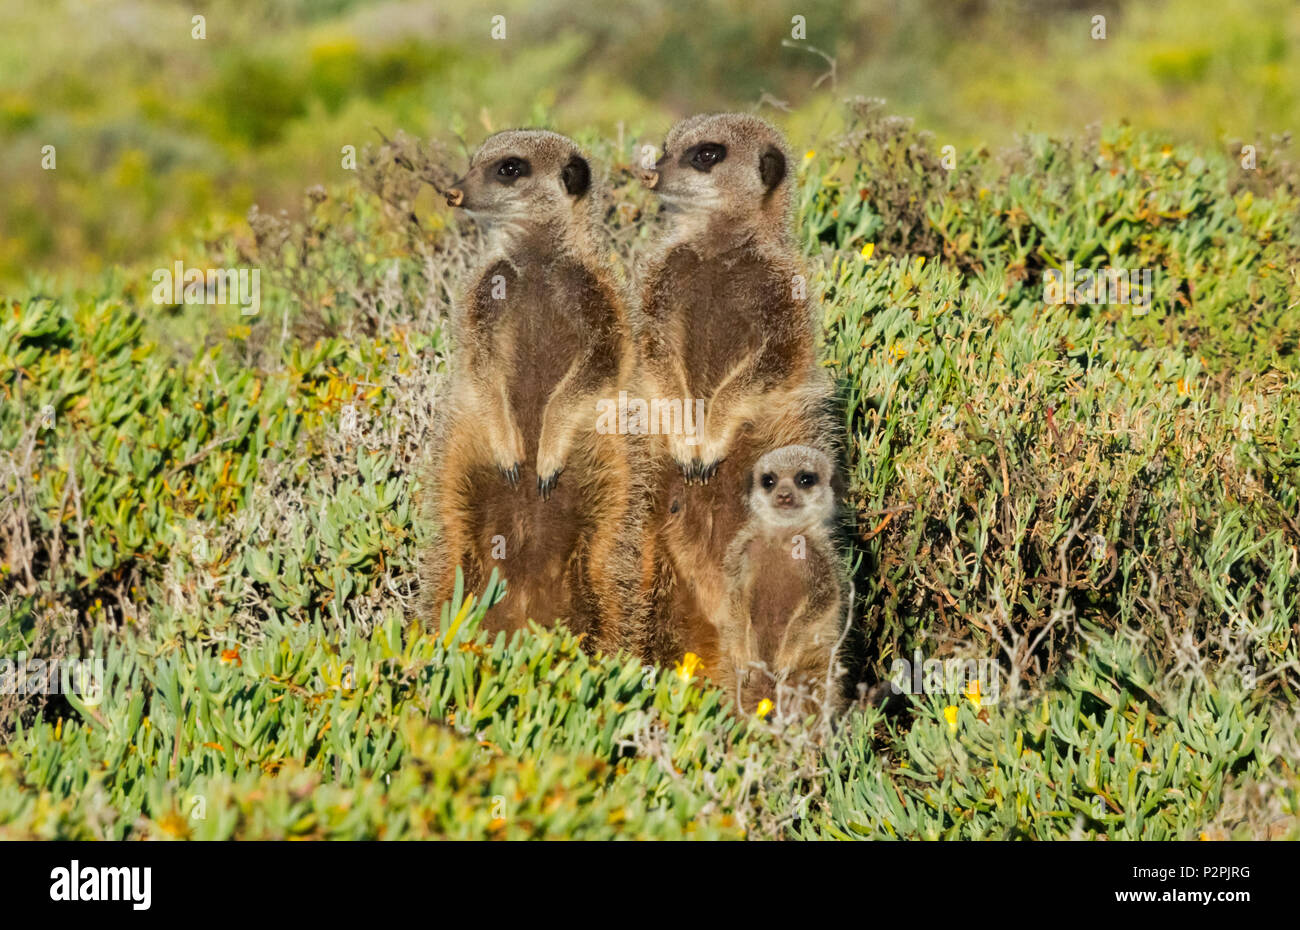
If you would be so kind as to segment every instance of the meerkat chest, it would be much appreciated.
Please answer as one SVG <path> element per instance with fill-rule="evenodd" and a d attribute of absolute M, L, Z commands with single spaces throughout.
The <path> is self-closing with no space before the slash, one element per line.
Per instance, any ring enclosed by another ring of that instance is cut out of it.
<path fill-rule="evenodd" d="M 689 252 L 671 261 L 667 269 L 679 297 L 675 300 L 682 335 L 682 349 L 686 370 L 695 390 L 707 390 L 715 386 L 740 362 L 761 344 L 770 322 L 763 319 L 761 309 L 769 300 L 770 273 L 755 256 L 748 254 L 729 254 L 704 260 Z"/>
<path fill-rule="evenodd" d="M 519 386 L 523 394 L 541 393 L 542 397 L 563 377 L 588 340 L 590 289 L 581 270 L 562 263 L 529 262 L 510 264 L 502 262 L 490 269 L 487 277 L 492 283 L 491 288 L 480 288 L 478 296 L 480 326 L 491 348 L 491 353 L 505 368 L 508 382 Z"/>
<path fill-rule="evenodd" d="M 811 597 L 815 572 L 823 568 L 821 555 L 802 533 L 788 533 L 756 538 L 747 548 L 748 574 L 750 585 L 747 608 L 758 637 L 773 636 L 778 640 L 791 619 Z"/>

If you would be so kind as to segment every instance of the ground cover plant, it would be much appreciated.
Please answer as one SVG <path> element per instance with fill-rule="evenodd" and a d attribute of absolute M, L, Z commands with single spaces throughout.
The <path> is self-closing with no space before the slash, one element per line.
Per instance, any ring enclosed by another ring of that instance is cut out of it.
<path fill-rule="evenodd" d="M 428 529 L 420 513 L 420 468 L 448 353 L 447 311 L 478 235 L 427 196 L 453 158 L 444 146 L 394 133 L 363 151 L 357 183 L 309 190 L 296 214 L 263 213 L 184 243 L 172 257 L 194 267 L 258 266 L 264 273 L 262 309 L 154 305 L 148 264 L 120 268 L 74 294 L 33 283 L 6 293 L 0 318 L 0 655 L 102 659 L 102 701 L 76 693 L 0 695 L 0 837 L 1162 838 L 1295 836 L 1300 786 L 1296 600 L 1300 538 L 1300 214 L 1295 173 L 1277 149 L 1245 168 L 1242 153 L 1115 125 L 1065 137 L 1025 136 L 1009 151 L 962 150 L 956 158 L 878 101 L 853 100 L 836 131 L 815 138 L 798 165 L 798 232 L 822 310 L 824 363 L 836 374 L 848 443 L 856 591 L 853 672 L 863 689 L 896 676 L 898 660 L 981 660 L 982 679 L 899 697 L 887 713 L 863 700 L 839 720 L 738 717 L 691 664 L 653 670 L 623 655 L 589 659 L 564 629 L 490 638 L 478 626 L 497 589 L 458 592 L 433 630 L 416 612 L 415 557 Z M 606 166 L 610 253 L 630 271 L 656 217 L 648 195 L 632 180 L 635 142 L 577 134 Z M 1057 302 L 1048 287 L 1066 268 L 1150 270 L 1145 301 Z"/>

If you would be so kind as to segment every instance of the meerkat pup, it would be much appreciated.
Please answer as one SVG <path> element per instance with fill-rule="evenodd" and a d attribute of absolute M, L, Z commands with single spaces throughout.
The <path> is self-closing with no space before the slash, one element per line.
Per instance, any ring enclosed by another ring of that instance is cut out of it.
<path fill-rule="evenodd" d="M 724 563 L 728 587 L 727 611 L 720 626 L 721 656 L 720 682 L 744 712 L 752 712 L 764 698 L 772 700 L 780 712 L 798 715 L 807 708 L 824 702 L 834 712 L 842 703 L 838 649 L 845 634 L 848 610 L 843 567 L 834 540 L 835 498 L 830 486 L 832 461 L 818 449 L 796 445 L 768 452 L 754 465 L 749 503 L 749 518 L 729 547 Z"/>
<path fill-rule="evenodd" d="M 639 374 L 652 402 L 681 399 L 684 415 L 677 425 L 653 421 L 652 512 L 646 532 L 650 598 L 651 656 L 666 662 L 689 650 L 702 657 L 706 673 L 718 658 L 717 625 L 726 596 L 723 562 L 727 547 L 746 518 L 745 497 L 752 466 L 764 452 L 796 443 L 832 452 L 836 445 L 831 382 L 816 358 L 817 329 L 807 283 L 792 232 L 793 181 L 787 145 L 777 129 L 749 114 L 696 115 L 675 125 L 666 138 L 661 159 L 641 173 L 643 182 L 660 196 L 668 218 L 665 236 L 641 270 L 637 339 Z M 703 400 L 702 422 L 690 417 Z"/>
<path fill-rule="evenodd" d="M 494 567 L 506 578 L 506 597 L 487 614 L 488 629 L 516 630 L 531 619 L 547 625 L 561 618 L 593 649 L 616 650 L 623 642 L 624 620 L 633 602 L 638 575 L 636 502 L 640 496 L 624 435 L 597 429 L 597 400 L 617 396 L 635 362 L 625 305 L 616 279 L 605 263 L 598 231 L 598 207 L 588 160 L 572 140 L 549 131 L 517 130 L 491 135 L 473 157 L 467 175 L 446 193 L 448 204 L 466 210 L 486 231 L 486 256 L 453 313 L 454 347 L 445 410 L 440 411 L 434 458 L 427 485 L 438 535 L 422 564 L 427 608 L 435 614 L 452 594 L 458 565 L 465 574 L 466 591 L 480 590 Z"/>

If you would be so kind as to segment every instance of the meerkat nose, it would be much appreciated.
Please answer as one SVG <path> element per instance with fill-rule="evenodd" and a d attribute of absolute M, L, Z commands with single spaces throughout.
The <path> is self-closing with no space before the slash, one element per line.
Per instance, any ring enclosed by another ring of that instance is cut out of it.
<path fill-rule="evenodd" d="M 459 207 L 462 203 L 464 199 L 464 195 L 462 190 L 453 187 L 446 192 L 446 200 L 449 206 L 454 207 Z"/>
<path fill-rule="evenodd" d="M 640 178 L 644 186 L 650 189 L 654 189 L 659 182 L 660 176 L 656 170 L 646 169 L 639 172 Z"/>

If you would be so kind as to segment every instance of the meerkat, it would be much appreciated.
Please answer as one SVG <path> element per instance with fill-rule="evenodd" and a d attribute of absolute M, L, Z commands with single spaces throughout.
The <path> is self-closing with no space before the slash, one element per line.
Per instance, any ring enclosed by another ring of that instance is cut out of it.
<path fill-rule="evenodd" d="M 506 579 L 506 597 L 486 614 L 488 630 L 516 630 L 531 619 L 548 625 L 562 618 L 591 651 L 621 648 L 637 582 L 637 480 L 625 436 L 598 428 L 598 400 L 617 395 L 636 361 L 620 284 L 604 260 L 598 229 L 598 203 L 588 159 L 571 139 L 549 131 L 515 130 L 491 135 L 473 156 L 467 175 L 446 192 L 447 204 L 464 210 L 485 229 L 486 255 L 453 312 L 454 344 L 446 407 L 441 413 L 427 485 L 437 537 L 423 559 L 424 608 L 435 615 L 453 592 L 457 566 L 464 572 L 466 592 L 480 590 L 496 567 Z"/>
<path fill-rule="evenodd" d="M 788 148 L 781 134 L 763 120 L 746 114 L 694 116 L 675 125 L 666 138 L 661 159 L 642 172 L 642 181 L 660 197 L 668 218 L 665 236 L 641 270 L 636 336 L 639 372 L 644 390 L 656 398 L 681 398 L 688 414 L 697 398 L 704 401 L 703 422 L 684 421 L 677 430 L 653 423 L 651 510 L 645 534 L 643 577 L 652 601 L 648 653 L 662 663 L 692 651 L 715 671 L 719 652 L 717 623 L 727 594 L 722 559 L 744 520 L 746 490 L 754 462 L 766 451 L 793 444 L 817 447 L 834 457 L 838 446 L 831 380 L 817 362 L 817 328 L 806 278 L 792 234 L 793 183 Z"/>
<path fill-rule="evenodd" d="M 842 704 L 838 649 L 845 635 L 848 614 L 845 575 L 835 541 L 835 496 L 831 488 L 832 464 L 824 452 L 796 444 L 765 453 L 754 466 L 748 503 L 749 517 L 729 547 L 724 562 L 728 588 L 727 609 L 720 625 L 720 683 L 743 712 L 752 712 L 765 697 L 784 712 L 799 710 L 791 703 L 824 702 L 832 712 Z"/>

